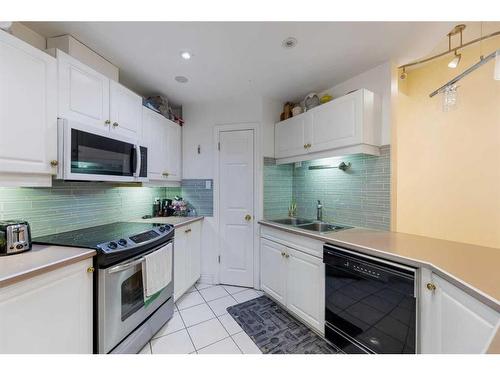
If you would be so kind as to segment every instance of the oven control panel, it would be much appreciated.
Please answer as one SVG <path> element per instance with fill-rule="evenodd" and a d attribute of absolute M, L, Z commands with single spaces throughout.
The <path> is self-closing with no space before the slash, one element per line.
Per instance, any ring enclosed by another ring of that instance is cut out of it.
<path fill-rule="evenodd" d="M 98 248 L 102 251 L 107 254 L 122 251 L 131 250 L 138 247 L 158 239 L 161 237 L 166 236 L 174 228 L 169 225 L 161 225 L 151 230 L 124 238 L 120 238 L 115 240 L 104 243 L 98 245 Z"/>

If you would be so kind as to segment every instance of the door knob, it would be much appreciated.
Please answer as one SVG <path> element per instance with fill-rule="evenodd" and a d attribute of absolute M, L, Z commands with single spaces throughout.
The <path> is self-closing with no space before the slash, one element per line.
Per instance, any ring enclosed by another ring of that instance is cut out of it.
<path fill-rule="evenodd" d="M 252 218 L 252 216 L 248 214 L 246 216 L 245 214 L 245 219 L 246 221 L 250 221 Z"/>
<path fill-rule="evenodd" d="M 58 161 L 56 160 L 51 160 L 50 163 L 51 166 L 54 167 L 58 166 Z"/>
<path fill-rule="evenodd" d="M 281 252 L 281 256 L 283 257 L 287 254 L 285 252 Z"/>
<path fill-rule="evenodd" d="M 436 285 L 430 282 L 426 284 L 427 289 L 433 292 L 436 290 Z"/>
<path fill-rule="evenodd" d="M 165 172 L 161 174 L 165 177 L 168 177 L 169 175 L 169 173 L 167 172 Z"/>
<path fill-rule="evenodd" d="M 114 126 L 112 127 L 117 127 L 120 125 L 116 122 L 115 121 L 112 125 Z"/>
<path fill-rule="evenodd" d="M 103 123 L 106 125 L 110 125 L 111 121 L 109 120 L 107 120 Z"/>
<path fill-rule="evenodd" d="M 289 258 L 291 256 L 289 254 L 285 254 L 285 258 Z"/>
<path fill-rule="evenodd" d="M 91 266 L 87 268 L 87 273 L 93 273 L 95 269 L 93 269 L 95 268 Z"/>
<path fill-rule="evenodd" d="M 307 144 L 304 144 L 303 148 L 304 146 L 304 149 L 307 149 Z"/>

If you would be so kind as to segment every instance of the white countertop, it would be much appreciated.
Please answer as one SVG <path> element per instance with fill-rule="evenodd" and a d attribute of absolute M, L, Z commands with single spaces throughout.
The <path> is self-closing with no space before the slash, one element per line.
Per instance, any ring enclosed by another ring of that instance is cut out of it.
<path fill-rule="evenodd" d="M 95 250 L 83 248 L 68 247 L 45 245 L 33 245 L 32 250 L 26 252 L 0 257 L 0 288 L 53 270 L 86 259 L 91 258 L 97 254 Z"/>
<path fill-rule="evenodd" d="M 430 269 L 496 310 L 500 312 L 500 273 L 497 268 L 500 263 L 500 249 L 486 247 L 395 232 L 355 228 L 329 233 L 320 233 L 263 220 L 258 223 L 263 225 L 302 235 L 335 245 L 416 267 L 425 267 Z"/>

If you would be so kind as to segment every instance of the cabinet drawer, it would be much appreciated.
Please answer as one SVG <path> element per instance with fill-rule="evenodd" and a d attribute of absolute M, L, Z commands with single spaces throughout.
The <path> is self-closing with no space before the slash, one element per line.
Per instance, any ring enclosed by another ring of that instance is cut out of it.
<path fill-rule="evenodd" d="M 309 238 L 305 236 L 295 234 L 285 231 L 269 227 L 261 226 L 261 236 L 272 241 L 277 242 L 283 245 L 303 252 L 314 256 L 323 259 L 323 242 Z"/>

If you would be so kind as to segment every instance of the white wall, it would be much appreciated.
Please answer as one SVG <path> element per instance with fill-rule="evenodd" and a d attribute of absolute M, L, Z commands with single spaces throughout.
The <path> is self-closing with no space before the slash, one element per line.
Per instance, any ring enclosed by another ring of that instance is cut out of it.
<path fill-rule="evenodd" d="M 214 137 L 214 127 L 218 125 L 246 123 L 257 123 L 260 127 L 260 139 L 256 139 L 263 153 L 259 156 L 260 161 L 265 156 L 274 157 L 274 124 L 279 116 L 281 105 L 280 101 L 265 99 L 258 97 L 245 97 L 244 100 L 238 99 L 219 101 L 209 101 L 201 103 L 188 104 L 183 106 L 183 115 L 185 122 L 183 129 L 183 179 L 214 179 L 216 145 Z M 217 259 L 218 251 L 216 247 L 217 241 L 217 212 L 213 212 L 215 217 L 205 218 L 203 225 L 202 238 L 202 279 L 206 281 L 212 281 L 217 271 Z M 262 197 L 261 196 L 256 203 L 256 215 L 262 212 Z M 199 145 L 201 149 L 201 154 L 196 153 Z M 261 176 L 257 176 L 257 180 L 262 180 Z M 261 168 L 257 168 L 261 175 Z"/>
<path fill-rule="evenodd" d="M 382 123 L 381 130 L 381 145 L 387 145 L 391 143 L 391 65 L 389 61 L 351 78 L 324 91 L 320 95 L 327 92 L 336 98 L 356 89 L 365 88 L 377 94 L 380 98 Z"/>

